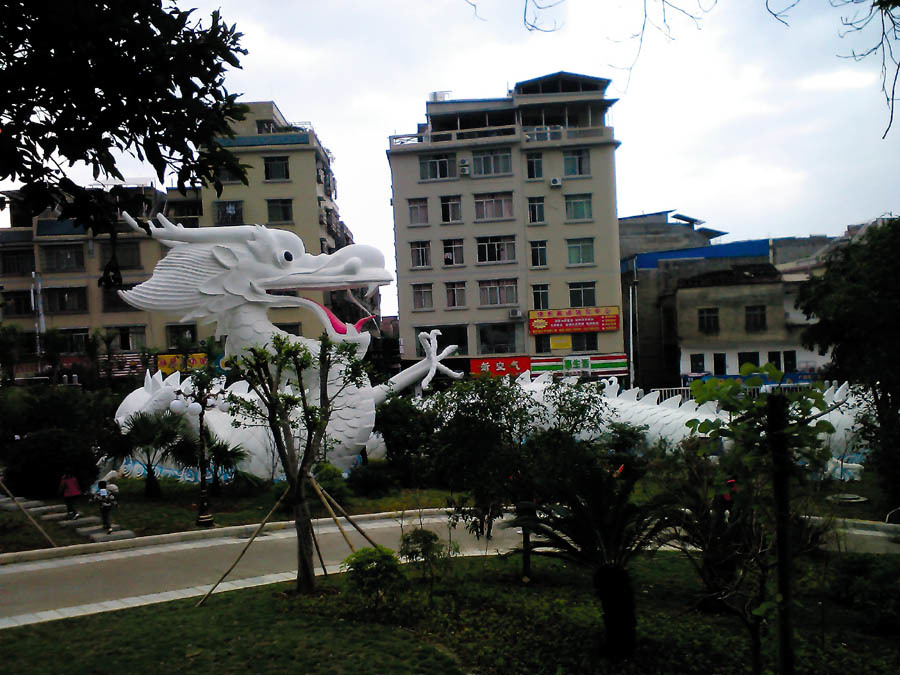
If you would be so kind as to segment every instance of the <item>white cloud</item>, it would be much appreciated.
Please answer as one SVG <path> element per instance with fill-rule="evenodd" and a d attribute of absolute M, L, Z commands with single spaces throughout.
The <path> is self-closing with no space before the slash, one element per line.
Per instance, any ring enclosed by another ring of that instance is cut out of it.
<path fill-rule="evenodd" d="M 800 78 L 797 82 L 798 89 L 807 92 L 836 92 L 872 88 L 878 82 L 878 74 L 871 70 L 841 68 L 835 70 L 817 73 Z"/>

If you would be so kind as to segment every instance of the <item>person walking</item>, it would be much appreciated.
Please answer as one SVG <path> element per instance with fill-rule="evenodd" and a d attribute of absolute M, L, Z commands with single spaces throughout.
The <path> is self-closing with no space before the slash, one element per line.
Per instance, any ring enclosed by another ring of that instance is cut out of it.
<path fill-rule="evenodd" d="M 68 468 L 63 474 L 60 481 L 59 491 L 64 498 L 67 509 L 67 519 L 71 520 L 79 518 L 81 514 L 76 510 L 76 500 L 82 493 L 78 480 Z"/>
<path fill-rule="evenodd" d="M 113 532 L 110 520 L 110 512 L 113 507 L 117 505 L 117 498 L 107 487 L 107 482 L 104 480 L 99 480 L 97 486 L 97 491 L 93 496 L 93 500 L 99 505 L 103 527 L 108 535 Z"/>

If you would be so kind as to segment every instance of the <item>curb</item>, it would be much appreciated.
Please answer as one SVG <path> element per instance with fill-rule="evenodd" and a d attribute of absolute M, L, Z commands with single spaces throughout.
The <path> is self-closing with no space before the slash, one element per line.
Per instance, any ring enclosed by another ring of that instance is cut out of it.
<path fill-rule="evenodd" d="M 28 562 L 154 546 L 180 542 L 220 538 L 249 538 L 258 527 L 259 523 L 241 525 L 147 536 L 108 542 L 77 544 L 63 547 L 38 549 L 0 554 L 0 566 L 23 562 Z M 447 508 L 433 508 L 398 512 L 388 512 L 351 516 L 357 523 L 375 520 L 409 520 L 423 516 L 446 515 Z M 294 520 L 271 522 L 267 523 L 263 532 L 271 532 L 294 528 Z M 313 525 L 326 525 L 333 522 L 331 518 L 312 519 Z"/>
<path fill-rule="evenodd" d="M 837 530 L 861 530 L 896 535 L 900 536 L 900 524 L 886 523 L 875 521 L 845 518 L 835 518 L 833 521 Z M 827 520 L 819 516 L 808 516 L 809 520 L 813 522 L 827 522 Z"/>

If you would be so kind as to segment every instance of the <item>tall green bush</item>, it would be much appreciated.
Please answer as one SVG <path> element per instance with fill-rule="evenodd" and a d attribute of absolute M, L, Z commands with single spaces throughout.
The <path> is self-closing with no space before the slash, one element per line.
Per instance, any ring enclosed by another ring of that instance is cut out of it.
<path fill-rule="evenodd" d="M 89 441 L 79 433 L 57 428 L 30 433 L 23 438 L 8 445 L 5 458 L 6 466 L 5 482 L 11 491 L 18 496 L 52 498 L 59 495 L 58 488 L 63 472 L 70 471 L 78 478 L 82 491 L 86 491 L 98 476 L 97 460 L 92 451 Z"/>

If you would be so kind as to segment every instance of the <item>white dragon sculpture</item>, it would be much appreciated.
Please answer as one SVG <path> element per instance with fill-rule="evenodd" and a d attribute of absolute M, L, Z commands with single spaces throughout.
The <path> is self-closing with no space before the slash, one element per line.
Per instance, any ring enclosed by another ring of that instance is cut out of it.
<path fill-rule="evenodd" d="M 157 264 L 150 278 L 132 289 L 118 292 L 127 303 L 143 310 L 180 313 L 182 322 L 216 323 L 216 338 L 225 335 L 225 357 L 238 357 L 246 348 L 268 345 L 275 333 L 304 344 L 313 354 L 318 352 L 318 341 L 285 333 L 269 321 L 266 310 L 277 307 L 309 308 L 319 319 L 331 341 L 356 344 L 358 357 L 365 355 L 372 335 L 361 328 L 372 316 L 350 325 L 339 320 L 328 308 L 306 297 L 272 294 L 280 290 L 332 291 L 366 287 L 370 294 L 392 280 L 379 249 L 354 243 L 331 254 L 307 254 L 301 239 L 292 232 L 253 225 L 207 228 L 184 228 L 159 215 L 156 223 L 148 223 L 150 236 L 172 249 Z M 384 449 L 372 435 L 376 408 L 389 394 L 419 383 L 425 388 L 438 370 L 454 378 L 463 377 L 440 363 L 456 351 L 456 345 L 437 350 L 438 331 L 419 335 L 427 358 L 394 376 L 387 384 L 344 388 L 336 402 L 326 431 L 330 444 L 328 460 L 340 468 L 348 468 L 364 447 L 375 457 Z M 261 428 L 233 428 L 228 410 L 212 409 L 205 414 L 206 425 L 216 434 L 242 446 L 252 454 L 244 470 L 260 475 L 273 475 L 274 459 L 268 434 Z M 134 412 L 166 409 L 180 392 L 191 392 L 190 378 L 183 381 L 178 373 L 164 379 L 158 371 L 152 378 L 147 372 L 144 385 L 127 396 L 115 414 L 120 426 Z M 246 382 L 233 384 L 228 390 L 238 395 L 250 396 Z M 312 392 L 317 388 L 317 374 L 313 371 L 303 374 Z M 138 232 L 146 231 L 126 213 L 123 219 Z M 340 382 L 340 372 L 331 372 L 329 382 Z"/>
<path fill-rule="evenodd" d="M 361 328 L 371 316 L 352 324 L 344 323 L 325 307 L 307 298 L 272 294 L 278 290 L 323 291 L 368 287 L 371 292 L 392 280 L 380 251 L 370 246 L 354 244 L 331 254 L 312 255 L 306 252 L 301 239 L 291 232 L 251 226 L 186 229 L 158 215 L 158 224 L 148 223 L 150 235 L 172 249 L 156 266 L 150 279 L 120 294 L 131 305 L 149 311 L 180 312 L 184 322 L 216 323 L 216 337 L 226 336 L 225 356 L 239 356 L 246 348 L 270 343 L 272 336 L 279 333 L 316 351 L 317 340 L 287 335 L 268 320 L 267 309 L 278 307 L 303 307 L 313 311 L 332 341 L 356 344 L 358 357 L 366 353 L 371 335 Z M 437 331 L 418 335 L 427 358 L 393 377 L 387 385 L 352 387 L 343 392 L 326 429 L 330 444 L 328 461 L 347 470 L 364 447 L 372 458 L 384 453 L 384 445 L 372 434 L 376 408 L 389 394 L 419 383 L 425 388 L 438 370 L 455 378 L 463 377 L 440 363 L 457 349 L 452 345 L 437 353 Z M 648 442 L 666 439 L 674 445 L 688 435 L 687 420 L 719 416 L 713 403 L 701 405 L 675 397 L 659 402 L 657 391 L 644 396 L 638 388 L 621 391 L 615 377 L 605 381 L 604 393 L 614 420 L 647 427 Z M 233 427 L 231 414 L 224 407 L 206 412 L 205 423 L 219 436 L 242 445 L 251 455 L 241 468 L 259 476 L 273 477 L 278 463 L 267 430 L 261 427 Z M 120 426 L 133 412 L 167 409 L 180 392 L 191 393 L 191 378 L 183 380 L 177 371 L 165 379 L 159 371 L 152 378 L 147 372 L 144 385 L 125 397 L 115 416 Z M 837 430 L 827 440 L 835 459 L 827 470 L 839 478 L 855 477 L 862 467 L 842 461 L 857 452 L 853 432 L 853 400 L 827 416 Z M 540 404 L 545 404 L 544 391 L 551 381 L 549 374 L 533 379 L 525 372 L 516 381 Z M 829 404 L 848 399 L 847 385 L 827 390 L 824 397 Z M 196 473 L 162 465 L 156 470 L 191 480 Z M 246 382 L 235 383 L 228 390 L 236 395 L 250 396 Z M 123 217 L 134 230 L 145 232 L 127 213 Z M 304 377 L 314 391 L 316 375 L 313 371 Z M 341 375 L 336 372 L 329 379 L 337 382 Z"/>

